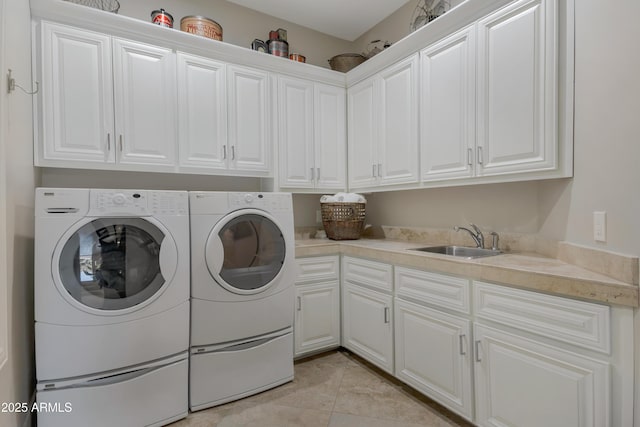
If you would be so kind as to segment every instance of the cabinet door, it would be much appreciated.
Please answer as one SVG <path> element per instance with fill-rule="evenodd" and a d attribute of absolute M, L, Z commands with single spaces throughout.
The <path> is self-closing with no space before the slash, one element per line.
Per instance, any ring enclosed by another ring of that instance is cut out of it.
<path fill-rule="evenodd" d="M 338 347 L 340 343 L 340 310 L 339 281 L 333 281 L 327 283 L 304 285 L 296 285 L 296 312 L 294 328 L 295 357 L 306 353 Z"/>
<path fill-rule="evenodd" d="M 470 329 L 470 321 L 461 317 L 453 316 L 401 300 L 396 298 L 395 307 L 395 371 L 397 377 L 448 408 L 470 420 L 473 420 L 472 376 L 471 372 Z"/>
<path fill-rule="evenodd" d="M 263 176 L 270 171 L 271 148 L 269 102 L 269 74 L 259 70 L 235 66 L 228 66 L 228 116 L 229 126 L 228 131 L 231 160 L 231 167 L 238 170 L 253 172 L 260 172 Z"/>
<path fill-rule="evenodd" d="M 608 364 L 557 348 L 523 338 L 479 324 L 474 324 L 476 398 L 476 421 L 480 426 L 565 427 L 590 427 L 610 425 L 610 381 Z"/>
<path fill-rule="evenodd" d="M 177 53 L 178 94 L 179 163 L 181 167 L 215 169 L 226 169 L 228 156 L 227 141 L 227 118 L 225 65 L 205 58 L 181 53 Z"/>
<path fill-rule="evenodd" d="M 378 122 L 380 128 L 377 167 L 381 185 L 408 183 L 418 182 L 419 153 L 418 140 L 418 53 L 411 57 L 387 69 L 380 73 L 380 97 L 375 102 L 376 107 L 380 108 L 381 116 Z"/>
<path fill-rule="evenodd" d="M 315 188 L 315 173 L 313 138 L 314 137 L 313 88 L 313 82 L 293 78 L 279 77 L 279 141 L 278 145 L 280 162 L 279 167 L 280 186 L 295 188 Z"/>
<path fill-rule="evenodd" d="M 557 2 L 553 0 L 520 0 L 480 21 L 478 25 L 478 120 L 477 149 L 478 175 L 488 175 L 517 172 L 539 171 L 555 169 L 557 162 L 557 61 L 555 48 L 557 33 L 556 12 Z"/>
<path fill-rule="evenodd" d="M 373 77 L 348 88 L 348 157 L 349 189 L 357 188 L 370 187 L 377 182 L 377 164 L 376 155 L 377 133 L 377 112 L 376 81 Z"/>
<path fill-rule="evenodd" d="M 392 297 L 363 287 L 343 282 L 343 346 L 357 354 L 393 375 Z"/>
<path fill-rule="evenodd" d="M 314 144 L 316 175 L 316 187 L 323 189 L 346 189 L 346 97 L 344 88 L 320 84 L 316 84 L 314 91 Z"/>
<path fill-rule="evenodd" d="M 85 162 L 110 163 L 115 162 L 114 138 L 111 39 L 106 35 L 59 25 L 43 22 L 41 38 L 41 102 L 41 130 L 38 161 L 44 163 L 49 160 L 72 160 Z"/>
<path fill-rule="evenodd" d="M 475 144 L 475 27 L 469 27 L 421 51 L 421 171 L 422 179 L 427 181 L 469 177 L 473 175 L 473 164 Z"/>
<path fill-rule="evenodd" d="M 175 164 L 176 150 L 176 124 L 175 55 L 171 50 L 127 40 L 115 38 L 114 43 L 114 77 L 117 145 L 119 152 L 118 162 L 127 165 L 163 165 L 170 166 Z"/>

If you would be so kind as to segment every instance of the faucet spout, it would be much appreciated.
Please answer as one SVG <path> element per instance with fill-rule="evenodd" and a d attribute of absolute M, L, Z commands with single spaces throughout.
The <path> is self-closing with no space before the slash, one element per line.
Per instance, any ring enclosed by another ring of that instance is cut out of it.
<path fill-rule="evenodd" d="M 470 235 L 478 248 L 484 248 L 484 237 L 480 229 L 475 224 L 471 223 L 470 226 L 472 227 L 474 231 L 471 230 L 465 227 L 454 226 L 454 229 L 456 232 L 462 230 L 467 231 Z"/>

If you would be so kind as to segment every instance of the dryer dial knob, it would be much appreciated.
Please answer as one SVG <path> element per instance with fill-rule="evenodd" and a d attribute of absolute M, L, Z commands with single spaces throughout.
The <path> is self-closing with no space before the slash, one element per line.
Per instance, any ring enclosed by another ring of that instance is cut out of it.
<path fill-rule="evenodd" d="M 120 193 L 113 196 L 112 201 L 115 205 L 121 205 L 125 204 L 126 200 L 126 196 L 124 194 Z"/>
<path fill-rule="evenodd" d="M 246 194 L 244 197 L 245 202 L 248 203 L 252 203 L 254 199 L 253 195 L 249 194 Z"/>

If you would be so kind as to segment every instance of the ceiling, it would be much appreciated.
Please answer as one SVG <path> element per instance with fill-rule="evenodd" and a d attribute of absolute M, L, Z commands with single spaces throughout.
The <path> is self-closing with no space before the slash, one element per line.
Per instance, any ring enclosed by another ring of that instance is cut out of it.
<path fill-rule="evenodd" d="M 230 2 L 322 32 L 349 41 L 353 41 L 405 4 L 411 0 L 281 0 L 227 0 Z"/>

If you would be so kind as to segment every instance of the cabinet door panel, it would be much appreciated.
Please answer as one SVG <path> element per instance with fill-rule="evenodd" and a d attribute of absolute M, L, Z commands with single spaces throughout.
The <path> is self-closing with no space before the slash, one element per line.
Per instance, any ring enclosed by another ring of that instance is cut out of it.
<path fill-rule="evenodd" d="M 115 160 L 113 120 L 114 109 L 113 102 L 111 40 L 109 36 L 44 22 L 42 26 L 42 120 L 42 130 L 39 160 L 79 160 L 85 162 L 113 163 Z"/>
<path fill-rule="evenodd" d="M 375 79 L 371 78 L 348 89 L 348 154 L 349 188 L 360 188 L 372 186 L 377 180 L 377 169 L 376 146 L 377 142 L 376 91 Z"/>
<path fill-rule="evenodd" d="M 339 285 L 337 281 L 327 283 L 308 285 L 296 285 L 296 300 L 297 308 L 294 327 L 295 355 L 297 356 L 306 353 L 340 346 L 340 306 Z"/>
<path fill-rule="evenodd" d="M 375 291 L 343 282 L 343 345 L 357 354 L 389 373 L 393 373 L 392 297 Z"/>
<path fill-rule="evenodd" d="M 480 21 L 478 25 L 478 150 L 479 175 L 487 175 L 523 171 L 535 171 L 555 168 L 557 161 L 557 113 L 557 99 L 556 90 L 557 70 L 555 48 L 555 12 L 556 2 L 540 0 L 522 0 Z"/>
<path fill-rule="evenodd" d="M 380 97 L 377 104 L 381 109 L 382 113 L 379 121 L 380 133 L 378 148 L 378 173 L 381 185 L 390 184 L 410 183 L 418 181 L 418 74 L 418 54 L 380 73 Z"/>
<path fill-rule="evenodd" d="M 136 165 L 152 164 L 157 165 L 173 165 L 175 161 L 176 141 L 176 128 L 175 54 L 171 50 L 122 39 L 114 39 L 114 76 L 116 111 L 116 126 L 117 142 L 120 155 L 118 160 L 121 164 Z"/>
<path fill-rule="evenodd" d="M 609 364 L 507 333 L 482 325 L 474 324 L 474 336 L 477 351 L 475 372 L 476 386 L 476 422 L 481 426 L 566 427 L 610 426 L 610 389 Z"/>
<path fill-rule="evenodd" d="M 345 89 L 316 83 L 314 94 L 315 133 L 314 144 L 317 188 L 325 189 L 346 189 L 346 100 Z"/>
<path fill-rule="evenodd" d="M 468 419 L 472 419 L 473 415 L 470 340 L 470 322 L 463 318 L 449 315 L 401 300 L 396 299 L 395 314 L 395 364 L 396 376 L 440 403 Z"/>
<path fill-rule="evenodd" d="M 271 148 L 269 102 L 269 77 L 268 73 L 258 70 L 229 65 L 228 70 L 228 85 L 229 109 L 228 113 L 229 127 L 228 132 L 232 167 L 239 170 L 259 172 L 270 172 Z"/>
<path fill-rule="evenodd" d="M 227 151 L 226 92 L 225 65 L 205 58 L 179 53 L 177 57 L 178 65 L 178 110 L 180 167 L 198 167 L 218 169 L 226 169 L 228 155 Z"/>
<path fill-rule="evenodd" d="M 426 49 L 421 52 L 421 138 L 422 180 L 434 180 L 469 177 L 473 174 L 473 157 L 475 145 L 475 27 L 469 27 Z"/>
<path fill-rule="evenodd" d="M 313 82 L 296 79 L 281 77 L 279 81 L 279 125 L 280 129 L 278 144 L 280 163 L 279 168 L 280 186 L 296 188 L 313 188 L 315 184 L 314 143 Z"/>

